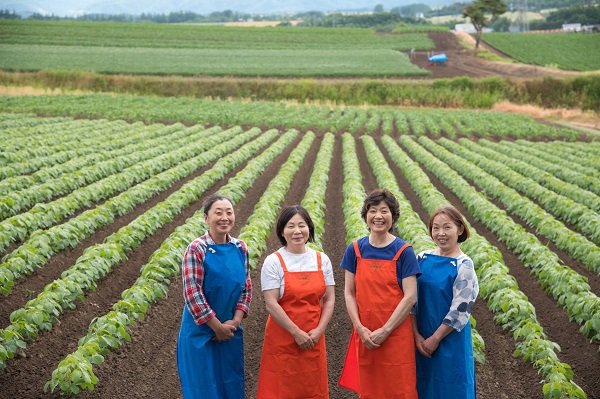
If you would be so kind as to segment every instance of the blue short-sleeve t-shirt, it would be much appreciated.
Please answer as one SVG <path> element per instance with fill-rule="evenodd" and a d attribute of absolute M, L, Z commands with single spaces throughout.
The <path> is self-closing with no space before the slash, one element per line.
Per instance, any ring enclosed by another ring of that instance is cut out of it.
<path fill-rule="evenodd" d="M 391 260 L 405 243 L 405 241 L 397 237 L 388 245 L 384 247 L 375 247 L 369 243 L 368 236 L 358 239 L 358 246 L 362 258 L 365 259 Z M 396 264 L 396 272 L 399 286 L 402 290 L 402 279 L 414 275 L 417 277 L 421 275 L 421 271 L 416 256 L 412 247 L 407 247 L 402 253 Z M 357 259 L 352 242 L 346 249 L 341 262 L 341 267 L 356 275 Z"/>

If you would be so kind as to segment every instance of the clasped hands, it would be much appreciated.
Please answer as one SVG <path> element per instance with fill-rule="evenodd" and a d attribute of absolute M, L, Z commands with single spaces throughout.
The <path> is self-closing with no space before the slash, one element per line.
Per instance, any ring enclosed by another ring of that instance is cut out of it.
<path fill-rule="evenodd" d="M 417 349 L 420 354 L 426 357 L 431 358 L 433 353 L 439 345 L 439 341 L 433 335 L 426 339 L 420 334 L 415 334 L 415 345 Z"/>
<path fill-rule="evenodd" d="M 364 346 L 368 349 L 375 349 L 380 347 L 390 334 L 392 331 L 388 331 L 382 327 L 372 331 L 365 326 L 361 326 L 356 329 L 360 339 Z"/>
<path fill-rule="evenodd" d="M 310 330 L 309 332 L 305 332 L 299 329 L 293 336 L 296 342 L 301 349 L 308 350 L 313 348 L 317 343 L 319 339 L 322 334 L 322 332 L 317 329 Z"/>
<path fill-rule="evenodd" d="M 215 335 L 213 336 L 212 341 L 216 340 L 219 342 L 224 342 L 234 337 L 234 333 L 239 325 L 233 320 L 227 320 L 218 326 L 213 330 Z"/>

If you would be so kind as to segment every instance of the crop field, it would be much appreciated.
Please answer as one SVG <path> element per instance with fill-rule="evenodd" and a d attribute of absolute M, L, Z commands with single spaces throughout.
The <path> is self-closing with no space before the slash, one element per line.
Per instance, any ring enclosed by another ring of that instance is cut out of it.
<path fill-rule="evenodd" d="M 600 70 L 600 34 L 576 34 L 554 33 L 532 34 L 492 33 L 483 34 L 483 40 L 491 46 L 523 63 L 544 66 L 551 66 L 566 70 L 587 71 Z"/>
<path fill-rule="evenodd" d="M 474 309 L 477 386 L 479 398 L 600 398 L 600 298 L 600 170 L 599 143 L 572 130 L 541 124 L 528 117 L 494 112 L 307 106 L 291 106 L 280 103 L 195 100 L 186 98 L 91 96 L 0 97 L 0 333 L 0 388 L 5 396 L 22 398 L 57 397 L 59 392 L 78 393 L 78 397 L 181 397 L 174 350 L 182 311 L 180 261 L 187 244 L 206 229 L 199 207 L 206 196 L 218 191 L 235 200 L 236 222 L 233 234 L 248 242 L 255 293 L 249 317 L 244 320 L 247 398 L 254 398 L 266 315 L 260 289 L 260 267 L 265 256 L 279 247 L 273 226 L 280 206 L 302 203 L 315 219 L 317 246 L 332 258 L 337 283 L 335 313 L 326 333 L 331 398 L 357 397 L 336 386 L 351 330 L 343 299 L 343 272 L 338 266 L 347 243 L 368 233 L 359 213 L 365 193 L 377 187 L 388 187 L 401 201 L 401 216 L 395 230 L 418 251 L 434 246 L 425 229 L 429 214 L 440 205 L 451 203 L 464 213 L 474 233 L 461 249 L 473 258 L 482 291 Z"/>
<path fill-rule="evenodd" d="M 433 49 L 433 43 L 425 34 L 412 34 L 378 35 L 368 29 L 260 28 L 190 25 L 132 24 L 83 22 L 0 21 L 0 68 L 7 70 L 34 71 L 43 70 L 80 70 L 106 73 L 238 76 L 417 76 L 430 74 L 411 63 L 404 53 L 412 49 L 423 50 Z"/>

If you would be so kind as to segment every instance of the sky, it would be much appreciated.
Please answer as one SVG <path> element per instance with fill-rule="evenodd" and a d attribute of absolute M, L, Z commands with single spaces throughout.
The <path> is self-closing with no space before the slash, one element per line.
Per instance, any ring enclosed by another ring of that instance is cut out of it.
<path fill-rule="evenodd" d="M 142 13 L 163 14 L 179 11 L 190 11 L 204 15 L 217 11 L 229 10 L 252 14 L 270 14 L 293 13 L 307 11 L 337 12 L 354 10 L 371 11 L 378 4 L 382 4 L 385 10 L 389 10 L 394 7 L 417 3 L 423 3 L 433 6 L 451 3 L 451 0 L 301 0 L 224 0 L 220 1 L 202 0 L 63 0 L 0 0 L 0 9 L 14 11 L 23 16 L 27 16 L 34 12 L 48 15 L 52 14 L 63 17 L 94 13 L 138 15 Z"/>

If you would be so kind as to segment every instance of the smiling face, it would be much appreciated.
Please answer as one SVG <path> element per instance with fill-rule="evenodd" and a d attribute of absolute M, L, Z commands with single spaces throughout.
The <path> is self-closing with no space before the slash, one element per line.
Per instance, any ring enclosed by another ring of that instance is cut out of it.
<path fill-rule="evenodd" d="M 212 239 L 216 242 L 224 242 L 226 236 L 232 228 L 235 222 L 235 216 L 232 204 L 227 200 L 218 200 L 214 202 L 208 211 L 208 214 L 204 215 L 205 220 L 209 227 L 209 233 Z"/>
<path fill-rule="evenodd" d="M 286 224 L 282 232 L 283 237 L 286 242 L 286 250 L 293 252 L 299 251 L 304 252 L 305 248 L 305 245 L 309 238 L 309 226 L 300 214 L 295 214 Z"/>
<path fill-rule="evenodd" d="M 440 249 L 440 254 L 452 254 L 459 250 L 458 245 L 458 238 L 463 232 L 463 227 L 458 225 L 447 215 L 440 213 L 434 217 L 431 226 L 431 236 Z"/>
<path fill-rule="evenodd" d="M 389 207 L 386 202 L 383 201 L 379 203 L 370 206 L 366 213 L 365 217 L 367 225 L 370 230 L 372 234 L 380 234 L 384 235 L 388 233 L 392 227 L 393 219 L 392 213 Z"/>

